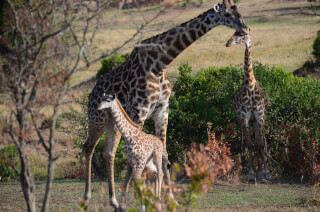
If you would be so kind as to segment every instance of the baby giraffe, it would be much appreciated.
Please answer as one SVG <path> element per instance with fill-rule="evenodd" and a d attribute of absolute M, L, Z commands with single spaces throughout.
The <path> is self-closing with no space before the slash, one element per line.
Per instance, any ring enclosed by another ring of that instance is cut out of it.
<path fill-rule="evenodd" d="M 128 161 L 127 172 L 121 195 L 120 206 L 121 210 L 126 211 L 126 195 L 132 171 L 134 171 L 134 180 L 136 181 L 140 179 L 143 171 L 146 165 L 152 158 L 155 163 L 157 172 L 156 177 L 156 193 L 157 197 L 160 197 L 162 180 L 163 179 L 162 164 L 163 145 L 160 139 L 153 135 L 145 133 L 139 129 L 139 125 L 135 124 L 129 117 L 124 110 L 117 98 L 113 95 L 108 95 L 104 94 L 103 99 L 99 106 L 98 110 L 108 109 L 109 114 L 110 113 L 114 120 L 125 141 L 125 145 L 124 150 L 127 156 Z M 140 210 L 144 211 L 144 206 L 141 202 L 141 206 Z"/>
<path fill-rule="evenodd" d="M 266 180 L 271 180 L 268 168 L 267 161 L 264 149 L 264 125 L 266 109 L 268 105 L 268 100 L 265 93 L 258 84 L 256 80 L 253 72 L 252 59 L 251 36 L 250 34 L 244 35 L 240 34 L 237 32 L 227 41 L 226 46 L 229 47 L 233 44 L 239 44 L 244 43 L 246 47 L 245 51 L 244 64 L 244 69 L 245 73 L 242 85 L 237 92 L 233 101 L 233 105 L 236 113 L 237 120 L 241 126 L 242 135 L 242 155 L 244 152 L 244 138 L 246 141 L 246 145 L 249 151 L 249 182 L 255 182 L 255 175 L 252 163 L 252 147 L 255 147 L 258 154 L 259 152 L 264 164 L 264 174 Z M 260 161 L 258 156 L 257 159 L 258 163 L 258 167 L 257 176 L 258 180 L 262 180 L 261 165 Z M 252 140 L 250 130 L 250 126 L 251 122 L 253 124 L 254 134 L 254 143 Z"/>

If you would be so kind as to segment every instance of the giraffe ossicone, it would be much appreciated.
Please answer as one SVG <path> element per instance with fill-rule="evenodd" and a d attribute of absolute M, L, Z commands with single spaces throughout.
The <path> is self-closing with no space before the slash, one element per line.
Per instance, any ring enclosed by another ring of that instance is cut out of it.
<path fill-rule="evenodd" d="M 265 145 L 264 132 L 265 115 L 268 105 L 268 100 L 266 94 L 258 84 L 254 75 L 252 63 L 252 56 L 251 35 L 249 34 L 244 35 L 236 31 L 235 34 L 227 41 L 226 46 L 228 47 L 234 44 L 245 44 L 244 70 L 245 72 L 243 82 L 236 94 L 233 101 L 233 106 L 235 110 L 236 117 L 241 127 L 242 135 L 242 151 L 241 156 L 242 164 L 244 161 L 244 151 L 245 147 L 248 147 L 249 153 L 249 182 L 255 182 L 255 174 L 252 162 L 253 158 L 252 154 L 254 146 L 264 163 L 264 175 L 266 180 L 271 180 L 267 162 L 266 154 L 264 150 Z M 262 180 L 263 177 L 261 171 L 261 163 L 258 156 L 257 158 L 258 166 L 257 176 L 258 180 Z M 252 141 L 251 132 L 251 124 L 253 127 L 254 137 L 254 141 Z"/>
<path fill-rule="evenodd" d="M 154 118 L 155 134 L 162 141 L 163 147 L 163 159 L 162 169 L 164 173 L 165 183 L 170 186 L 170 174 L 167 168 L 168 164 L 166 146 L 166 138 L 169 108 L 169 99 L 171 92 L 171 85 L 167 77 L 166 67 L 185 49 L 210 30 L 219 25 L 223 25 L 244 33 L 246 33 L 248 29 L 241 15 L 232 0 L 224 0 L 216 7 L 208 10 L 197 17 L 186 22 L 178 26 L 160 34 L 144 40 L 135 46 L 127 60 L 122 64 L 113 70 L 100 77 L 89 96 L 88 107 L 89 133 L 88 137 L 83 147 L 86 158 L 86 181 L 84 196 L 84 203 L 87 205 L 91 195 L 91 163 L 94 150 L 103 132 L 106 131 L 106 143 L 102 154 L 107 168 L 108 183 L 109 189 L 109 202 L 116 209 L 120 208 L 115 196 L 114 179 L 114 163 L 115 153 L 121 137 L 121 133 L 117 128 L 109 112 L 102 110 L 98 110 L 98 106 L 103 100 L 103 93 L 111 93 L 115 95 L 132 121 L 137 124 L 142 128 L 146 119 Z M 169 188 L 169 196 L 173 198 L 172 190 Z M 150 161 L 146 166 L 153 167 Z"/>

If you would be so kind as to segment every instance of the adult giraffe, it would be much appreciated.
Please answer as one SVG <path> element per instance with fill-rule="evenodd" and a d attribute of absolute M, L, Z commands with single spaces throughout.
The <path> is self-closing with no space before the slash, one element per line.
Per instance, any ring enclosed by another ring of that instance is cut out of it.
<path fill-rule="evenodd" d="M 88 108 L 89 130 L 89 135 L 83 147 L 86 157 L 86 183 L 84 197 L 84 204 L 87 205 L 91 195 L 91 162 L 93 153 L 98 140 L 105 130 L 107 133 L 106 143 L 103 152 L 103 158 L 106 164 L 109 190 L 109 201 L 116 211 L 120 208 L 116 199 L 114 185 L 114 159 L 116 150 L 120 141 L 121 135 L 110 115 L 107 111 L 99 111 L 98 107 L 102 100 L 104 93 L 114 93 L 133 122 L 138 123 L 142 129 L 145 119 L 153 117 L 155 125 L 155 134 L 163 141 L 165 155 L 167 156 L 166 147 L 166 137 L 169 107 L 169 99 L 171 92 L 171 85 L 167 78 L 166 67 L 186 48 L 203 35 L 213 28 L 219 25 L 224 25 L 245 34 L 248 29 L 241 15 L 238 11 L 237 6 L 233 4 L 233 0 L 225 0 L 197 17 L 182 24 L 163 33 L 142 41 L 140 45 L 134 48 L 128 59 L 121 65 L 110 72 L 100 77 L 89 96 Z M 163 168 L 166 184 L 170 182 L 169 172 L 166 168 L 168 164 L 163 164 Z M 153 163 L 149 163 L 147 167 L 154 167 Z M 173 197 L 171 192 L 168 194 Z"/>
<path fill-rule="evenodd" d="M 241 127 L 242 135 L 242 163 L 244 158 L 244 150 L 247 145 L 249 152 L 249 182 L 255 182 L 255 173 L 253 167 L 253 157 L 252 155 L 254 146 L 257 153 L 260 154 L 264 164 L 264 171 L 265 179 L 269 181 L 271 180 L 264 148 L 265 147 L 264 136 L 265 136 L 264 131 L 265 116 L 267 111 L 268 101 L 266 94 L 259 85 L 254 75 L 252 60 L 251 34 L 243 35 L 236 32 L 227 42 L 225 46 L 230 47 L 233 43 L 238 45 L 244 43 L 246 47 L 245 49 L 244 66 L 244 78 L 242 84 L 236 94 L 233 101 L 233 106 L 235 110 L 237 119 Z M 257 176 L 258 180 L 262 180 L 261 164 L 258 156 L 257 159 L 258 165 Z M 252 140 L 250 130 L 252 125 L 254 130 L 254 141 Z"/>

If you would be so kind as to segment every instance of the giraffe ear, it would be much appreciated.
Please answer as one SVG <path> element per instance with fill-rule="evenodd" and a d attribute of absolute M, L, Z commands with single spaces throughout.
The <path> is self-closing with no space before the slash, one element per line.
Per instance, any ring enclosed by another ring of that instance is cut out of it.
<path fill-rule="evenodd" d="M 219 5 L 214 5 L 213 10 L 214 8 L 215 12 L 217 12 L 218 14 L 219 10 Z"/>

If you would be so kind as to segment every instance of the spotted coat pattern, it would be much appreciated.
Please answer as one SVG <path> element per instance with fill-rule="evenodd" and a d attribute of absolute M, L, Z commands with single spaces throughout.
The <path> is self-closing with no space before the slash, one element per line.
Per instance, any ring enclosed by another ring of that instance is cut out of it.
<path fill-rule="evenodd" d="M 88 108 L 89 130 L 89 135 L 83 147 L 86 157 L 86 183 L 84 197 L 84 202 L 86 205 L 91 197 L 91 165 L 92 155 L 99 138 L 106 129 L 107 133 L 107 139 L 104 150 L 103 156 L 107 169 L 110 204 L 117 210 L 119 205 L 115 197 L 114 182 L 114 160 L 115 154 L 121 135 L 107 111 L 101 111 L 97 110 L 98 106 L 101 102 L 103 93 L 114 93 L 128 115 L 132 121 L 139 124 L 141 129 L 146 119 L 153 118 L 155 125 L 155 134 L 159 137 L 163 144 L 165 157 L 167 157 L 166 144 L 166 136 L 169 108 L 169 99 L 171 92 L 171 85 L 167 78 L 166 67 L 185 49 L 200 37 L 216 26 L 220 25 L 224 25 L 239 31 L 246 31 L 247 27 L 245 24 L 241 15 L 231 0 L 224 0 L 224 2 L 207 11 L 195 18 L 163 33 L 147 39 L 136 45 L 128 59 L 121 65 L 110 72 L 100 77 L 92 91 L 89 97 Z M 170 182 L 169 173 L 166 168 L 166 164 L 162 164 L 165 178 L 167 185 Z M 173 193 L 169 191 L 171 198 Z"/>
<path fill-rule="evenodd" d="M 125 141 L 124 151 L 125 151 L 128 160 L 127 175 L 123 188 L 122 197 L 120 204 L 125 209 L 126 199 L 126 195 L 131 174 L 133 168 L 134 174 L 134 179 L 137 180 L 141 179 L 142 172 L 146 166 L 147 162 L 152 158 L 156 165 L 157 173 L 157 182 L 156 195 L 160 196 L 161 188 L 161 184 L 163 173 L 161 169 L 162 162 L 163 146 L 162 141 L 157 137 L 151 134 L 147 134 L 140 129 L 138 125 L 133 122 L 128 116 L 118 100 L 119 99 L 110 99 L 110 98 L 103 101 L 99 106 L 99 110 L 104 110 L 102 109 L 108 108 L 113 119 L 117 127 L 121 133 Z"/>
<path fill-rule="evenodd" d="M 265 93 L 258 84 L 257 80 L 255 78 L 252 65 L 252 58 L 251 35 L 240 35 L 236 32 L 228 41 L 226 45 L 227 47 L 233 44 L 239 44 L 244 43 L 246 47 L 245 51 L 244 64 L 244 70 L 245 72 L 243 82 L 236 94 L 233 101 L 233 106 L 235 110 L 237 119 L 241 127 L 243 135 L 243 140 L 245 139 L 247 145 L 249 150 L 249 181 L 253 183 L 255 179 L 254 172 L 252 165 L 252 147 L 256 147 L 256 149 L 259 153 L 264 163 L 264 169 L 265 179 L 270 180 L 270 177 L 264 149 L 264 126 L 266 110 L 268 105 L 268 100 Z M 262 176 L 260 169 L 261 167 L 259 158 L 257 158 L 258 162 L 258 179 L 261 180 Z M 251 137 L 250 128 L 252 123 L 254 130 L 254 143 Z M 244 152 L 244 142 L 243 146 L 242 155 Z M 244 159 L 244 156 L 241 157 Z"/>

